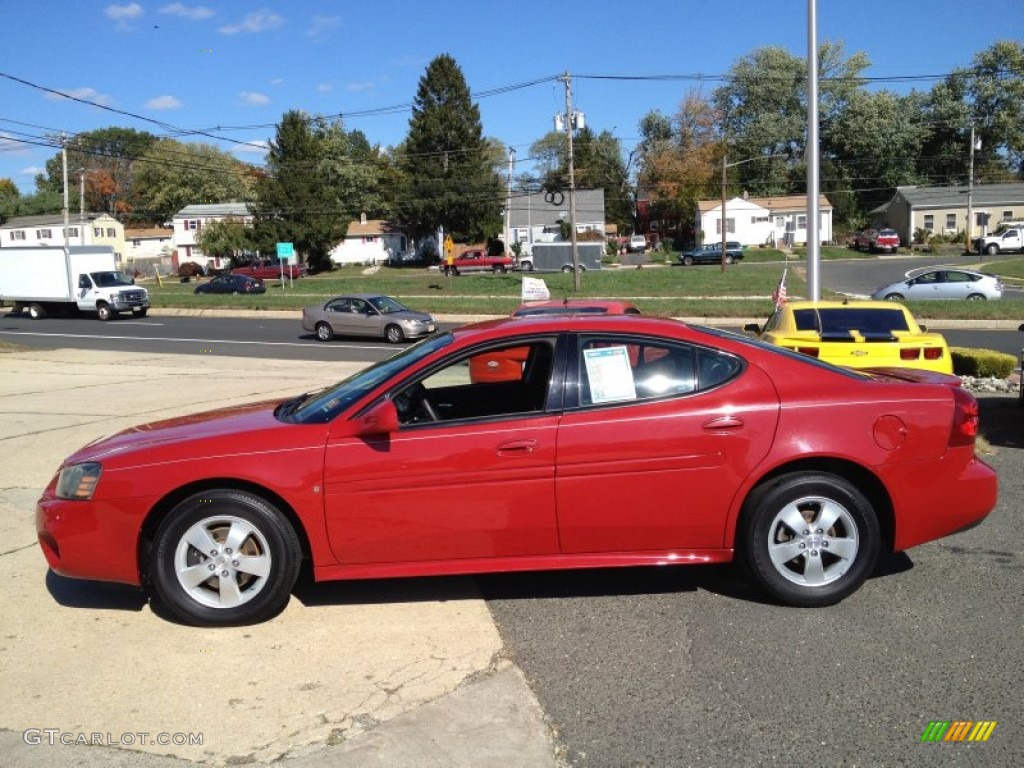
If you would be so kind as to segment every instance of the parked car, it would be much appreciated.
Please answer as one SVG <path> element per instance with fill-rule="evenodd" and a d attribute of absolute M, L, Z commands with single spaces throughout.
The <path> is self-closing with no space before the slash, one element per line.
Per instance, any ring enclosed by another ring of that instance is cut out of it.
<path fill-rule="evenodd" d="M 301 277 L 305 274 L 305 268 L 299 265 L 282 264 L 280 260 L 271 260 L 256 260 L 243 263 L 231 269 L 231 274 L 246 275 L 265 280 L 279 279 L 283 276 L 295 279 Z"/>
<path fill-rule="evenodd" d="M 646 252 L 648 245 L 647 239 L 643 234 L 638 234 L 630 237 L 628 242 L 627 249 L 629 253 L 642 253 Z"/>
<path fill-rule="evenodd" d="M 871 298 L 877 300 L 883 299 L 896 301 L 930 299 L 959 299 L 974 300 L 1001 299 L 1003 287 L 999 276 L 963 269 L 929 268 L 924 270 L 916 270 L 908 273 L 904 280 L 881 287 L 872 294 Z"/>
<path fill-rule="evenodd" d="M 316 581 L 470 573 L 741 561 L 759 587 L 777 602 L 804 607 L 832 605 L 855 591 L 872 572 L 881 551 L 901 551 L 981 522 L 997 503 L 997 474 L 975 452 L 979 405 L 955 377 L 919 371 L 868 375 L 834 366 L 738 335 L 661 317 L 577 316 L 490 321 L 438 334 L 321 391 L 161 421 L 94 441 L 67 457 L 37 501 L 37 537 L 50 569 L 67 577 L 148 585 L 166 615 L 197 625 L 238 625 L 266 620 L 283 610 L 304 563 Z M 468 362 L 495 347 L 529 347 L 521 381 L 470 383 Z"/>
<path fill-rule="evenodd" d="M 680 252 L 678 258 L 682 264 L 688 266 L 696 264 L 722 264 L 722 242 L 714 242 L 695 246 Z M 731 264 L 743 258 L 743 247 L 738 241 L 726 241 L 726 247 L 725 264 Z"/>
<path fill-rule="evenodd" d="M 947 343 L 939 333 L 929 333 L 920 326 L 905 306 L 891 301 L 795 301 L 786 303 L 776 309 L 763 327 L 748 323 L 743 330 L 756 334 L 765 341 L 833 364 L 859 369 L 882 367 L 910 368 L 952 374 L 952 360 Z"/>
<path fill-rule="evenodd" d="M 900 239 L 898 234 L 895 230 L 888 228 L 878 229 L 870 228 L 854 234 L 854 250 L 862 250 L 871 253 L 880 251 L 887 252 L 896 252 L 900 245 Z"/>
<path fill-rule="evenodd" d="M 515 260 L 511 257 L 504 255 L 489 256 L 485 250 L 468 250 L 453 259 L 451 264 L 444 260 L 441 265 L 441 270 L 444 274 L 458 275 L 464 272 L 473 272 L 488 271 L 498 273 L 503 273 L 515 267 Z"/>
<path fill-rule="evenodd" d="M 332 340 L 336 335 L 376 337 L 385 339 L 391 343 L 398 343 L 408 339 L 421 338 L 435 332 L 437 328 L 436 322 L 430 314 L 409 309 L 396 299 L 385 295 L 370 293 L 356 293 L 334 297 L 321 304 L 304 308 L 302 312 L 302 326 L 304 330 L 314 332 L 318 340 L 325 342 Z"/>
<path fill-rule="evenodd" d="M 194 290 L 194 294 L 261 294 L 266 292 L 265 285 L 262 280 L 244 275 L 227 274 L 214 276 L 209 282 L 198 285 Z"/>
<path fill-rule="evenodd" d="M 1001 223 L 997 230 L 989 235 L 973 239 L 974 250 L 979 254 L 984 253 L 994 255 L 1003 252 L 1024 252 L 1024 222 L 1014 222 L 1009 221 Z"/>

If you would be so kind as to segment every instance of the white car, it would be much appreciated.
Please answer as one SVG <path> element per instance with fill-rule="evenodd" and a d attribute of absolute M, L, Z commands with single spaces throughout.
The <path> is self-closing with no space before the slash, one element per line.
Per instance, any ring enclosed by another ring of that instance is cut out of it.
<path fill-rule="evenodd" d="M 627 247 L 629 252 L 634 253 L 644 253 L 647 248 L 647 240 L 645 236 L 641 234 L 630 236 Z"/>
<path fill-rule="evenodd" d="M 998 299 L 1002 298 L 1002 284 L 998 276 L 969 270 L 938 267 L 909 272 L 904 280 L 881 287 L 872 294 L 871 298 L 877 300 L 883 299 L 896 301 L 928 299 L 958 299 L 975 300 Z"/>

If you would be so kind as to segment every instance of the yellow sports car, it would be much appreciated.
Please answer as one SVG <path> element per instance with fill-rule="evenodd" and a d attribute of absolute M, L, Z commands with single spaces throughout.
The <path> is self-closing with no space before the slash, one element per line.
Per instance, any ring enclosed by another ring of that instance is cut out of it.
<path fill-rule="evenodd" d="M 888 301 L 796 301 L 780 305 L 763 326 L 749 324 L 743 329 L 757 334 L 765 341 L 838 365 L 854 368 L 898 367 L 929 370 L 949 374 L 953 372 L 952 358 L 946 341 L 940 334 L 928 332 L 918 325 L 908 309 L 899 303 Z"/>

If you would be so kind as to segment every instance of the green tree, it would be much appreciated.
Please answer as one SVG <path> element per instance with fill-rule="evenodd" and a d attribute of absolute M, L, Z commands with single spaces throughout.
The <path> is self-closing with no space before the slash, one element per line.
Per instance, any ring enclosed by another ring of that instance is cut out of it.
<path fill-rule="evenodd" d="M 246 225 L 244 221 L 236 217 L 229 217 L 224 219 L 212 221 L 204 225 L 196 234 L 196 243 L 203 252 L 209 255 L 235 258 L 241 253 L 254 249 L 254 244 L 252 228 Z"/>
<path fill-rule="evenodd" d="M 20 192 L 13 180 L 6 178 L 0 178 L 0 223 L 2 223 L 11 217 L 17 214 L 18 207 L 20 202 Z"/>
<path fill-rule="evenodd" d="M 253 170 L 230 154 L 210 145 L 201 143 L 186 143 L 171 139 L 160 139 L 154 143 L 135 164 L 133 188 L 131 198 L 132 209 L 136 217 L 165 222 L 187 205 L 194 204 L 251 201 L 254 197 L 254 181 Z"/>
<path fill-rule="evenodd" d="M 157 139 L 147 132 L 114 126 L 76 134 L 66 140 L 69 186 L 77 183 L 84 172 L 86 180 L 86 210 L 118 214 L 130 210 L 129 198 L 133 187 L 136 162 Z M 63 192 L 63 167 L 62 154 L 59 150 L 45 165 L 46 172 L 36 176 L 37 191 Z M 60 136 L 50 136 L 56 145 L 62 141 Z"/>
<path fill-rule="evenodd" d="M 430 235 L 440 226 L 457 241 L 481 241 L 502 230 L 501 212 L 505 195 L 504 186 L 494 168 L 483 137 L 479 109 L 470 99 L 470 92 L 460 68 L 451 56 L 443 53 L 430 63 L 420 80 L 403 152 L 401 156 L 404 184 L 399 204 L 399 215 L 415 237 Z"/>

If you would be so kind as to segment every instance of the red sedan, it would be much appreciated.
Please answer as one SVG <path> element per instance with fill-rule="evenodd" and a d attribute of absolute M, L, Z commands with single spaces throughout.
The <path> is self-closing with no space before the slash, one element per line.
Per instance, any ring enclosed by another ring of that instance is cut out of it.
<path fill-rule="evenodd" d="M 68 457 L 37 503 L 37 535 L 50 568 L 67 576 L 144 585 L 176 618 L 204 626 L 264 621 L 283 609 L 303 565 L 319 580 L 647 565 L 719 563 L 740 559 L 759 586 L 776 601 L 795 606 L 827 606 L 853 593 L 873 571 L 880 550 L 903 550 L 981 522 L 997 503 L 995 471 L 975 455 L 978 403 L 953 377 L 924 371 L 857 373 L 748 338 L 662 318 L 574 315 L 496 320 L 425 340 L 324 390 L 286 400 L 253 404 L 137 427 L 90 444 Z M 469 373 L 473 357 L 515 347 L 527 349 L 520 379 L 473 383 Z"/>

